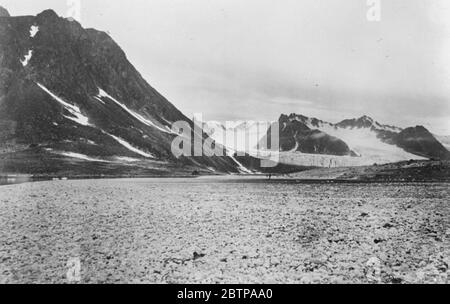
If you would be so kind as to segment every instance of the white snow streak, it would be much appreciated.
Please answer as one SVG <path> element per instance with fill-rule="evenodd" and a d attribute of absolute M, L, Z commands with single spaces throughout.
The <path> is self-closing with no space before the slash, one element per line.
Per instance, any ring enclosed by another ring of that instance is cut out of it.
<path fill-rule="evenodd" d="M 32 58 L 33 50 L 29 50 L 27 55 L 25 55 L 25 59 L 24 60 L 20 60 L 21 63 L 24 67 L 27 66 L 31 58 Z"/>
<path fill-rule="evenodd" d="M 238 165 L 240 171 L 246 173 L 252 174 L 252 172 L 245 167 L 239 162 L 238 162 L 234 156 L 230 156 L 234 162 Z"/>
<path fill-rule="evenodd" d="M 154 156 L 141 150 L 137 148 L 136 148 L 129 143 L 123 139 L 119 137 L 113 135 L 103 131 L 104 133 L 108 135 L 114 139 L 123 146 L 129 150 L 142 156 L 150 158 L 155 158 Z"/>
<path fill-rule="evenodd" d="M 125 157 L 121 156 L 119 157 L 115 157 L 116 160 L 126 162 L 139 162 L 143 160 L 134 158 L 129 157 Z"/>
<path fill-rule="evenodd" d="M 38 86 L 52 97 L 62 105 L 63 105 L 65 109 L 71 113 L 74 117 L 67 116 L 63 116 L 66 118 L 76 122 L 77 123 L 81 125 L 87 126 L 91 126 L 90 125 L 88 121 L 88 117 L 84 116 L 81 112 L 79 108 L 79 107 L 70 104 L 64 101 L 59 97 L 54 94 L 44 86 L 42 84 L 38 83 L 37 84 Z"/>
<path fill-rule="evenodd" d="M 94 98 L 103 104 L 105 104 L 105 102 L 98 97 L 96 96 L 94 96 Z"/>
<path fill-rule="evenodd" d="M 298 148 L 299 148 L 299 144 L 297 140 L 295 139 L 295 135 L 294 137 L 295 143 L 295 147 L 290 151 L 288 152 L 297 152 Z"/>
<path fill-rule="evenodd" d="M 59 154 L 72 158 L 74 158 L 88 161 L 97 162 L 108 162 L 108 161 L 100 159 L 94 158 L 92 158 L 86 155 L 72 152 L 60 152 L 57 154 Z"/>
<path fill-rule="evenodd" d="M 32 38 L 36 37 L 35 36 L 39 31 L 39 26 L 32 25 L 30 29 L 30 37 Z"/>
<path fill-rule="evenodd" d="M 163 132 L 171 134 L 175 134 L 172 131 L 158 126 L 154 123 L 148 119 L 130 109 L 126 106 L 111 96 L 106 92 L 100 88 L 98 88 L 99 90 L 99 95 L 96 97 L 105 97 L 113 101 L 132 116 L 138 120 L 142 123 L 146 125 L 157 129 Z"/>

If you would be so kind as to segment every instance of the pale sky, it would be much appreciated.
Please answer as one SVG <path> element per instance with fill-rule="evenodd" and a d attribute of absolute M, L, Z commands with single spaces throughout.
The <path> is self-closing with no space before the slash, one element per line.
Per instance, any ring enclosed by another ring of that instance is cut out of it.
<path fill-rule="evenodd" d="M 381 122 L 403 127 L 422 124 L 437 134 L 450 135 L 450 0 L 381 0 L 380 22 L 368 22 L 367 17 L 367 0 L 117 0 L 81 0 L 81 22 L 84 27 L 92 27 L 106 31 L 121 45 L 130 60 L 152 86 L 159 91 L 188 116 L 202 112 L 206 120 L 276 120 L 281 113 L 295 113 L 318 117 L 333 122 L 366 114 Z M 0 0 L 0 5 L 8 9 L 11 15 L 32 15 L 51 7 L 61 16 L 67 16 L 70 0 Z"/>

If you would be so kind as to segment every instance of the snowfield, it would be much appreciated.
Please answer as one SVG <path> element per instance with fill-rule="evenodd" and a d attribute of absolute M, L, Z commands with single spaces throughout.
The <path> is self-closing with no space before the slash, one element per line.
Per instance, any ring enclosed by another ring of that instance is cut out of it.
<path fill-rule="evenodd" d="M 412 159 L 417 160 L 425 159 L 425 158 L 409 153 L 396 146 L 385 143 L 377 137 L 377 134 L 369 128 L 354 129 L 346 128 L 337 128 L 327 125 L 323 125 L 318 129 L 330 135 L 338 138 L 346 142 L 350 149 L 354 151 L 364 159 L 363 163 L 366 164 L 395 162 Z"/>

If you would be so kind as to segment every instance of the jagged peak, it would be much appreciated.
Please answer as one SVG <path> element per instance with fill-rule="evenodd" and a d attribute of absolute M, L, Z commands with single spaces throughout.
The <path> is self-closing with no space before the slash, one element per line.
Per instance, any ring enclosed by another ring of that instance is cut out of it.
<path fill-rule="evenodd" d="M 6 8 L 5 8 L 1 6 L 0 7 L 0 17 L 9 17 L 11 16 Z"/>
<path fill-rule="evenodd" d="M 400 132 L 404 129 L 398 127 L 379 123 L 378 121 L 367 115 L 364 115 L 358 118 L 345 119 L 337 123 L 332 123 L 313 117 L 308 117 L 301 114 L 292 113 L 288 115 L 284 114 L 280 115 L 279 121 L 291 121 L 296 120 L 304 123 L 312 127 L 320 127 L 324 125 L 331 126 L 337 128 L 372 128 L 381 131 L 388 131 L 396 133 Z"/>
<path fill-rule="evenodd" d="M 374 123 L 374 120 L 370 117 L 366 115 L 361 116 L 358 120 L 361 121 L 366 121 L 372 123 Z"/>
<path fill-rule="evenodd" d="M 334 125 L 337 127 L 348 128 L 348 127 L 353 128 L 373 128 L 376 123 L 372 118 L 366 115 L 365 115 L 358 118 L 348 119 L 346 119 Z"/>
<path fill-rule="evenodd" d="M 343 120 L 342 122 L 348 122 L 352 121 L 357 122 L 363 122 L 372 123 L 370 124 L 375 123 L 374 119 L 366 115 L 364 115 L 358 118 L 352 118 Z"/>
<path fill-rule="evenodd" d="M 301 114 L 292 113 L 288 116 L 283 114 L 284 115 L 281 115 L 282 118 L 286 118 L 290 120 L 294 120 L 294 119 L 296 120 L 305 121 L 310 119 L 314 119 L 309 117 L 308 117 Z"/>

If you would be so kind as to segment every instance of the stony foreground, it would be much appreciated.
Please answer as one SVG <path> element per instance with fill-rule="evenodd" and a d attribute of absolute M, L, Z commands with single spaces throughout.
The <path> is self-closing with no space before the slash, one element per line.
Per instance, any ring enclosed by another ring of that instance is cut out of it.
<path fill-rule="evenodd" d="M 0 187 L 0 283 L 63 283 L 67 282 L 98 283 L 369 283 L 449 282 L 450 244 L 450 184 L 300 184 L 282 181 L 258 181 L 216 178 L 197 179 L 99 180 L 43 182 Z"/>

